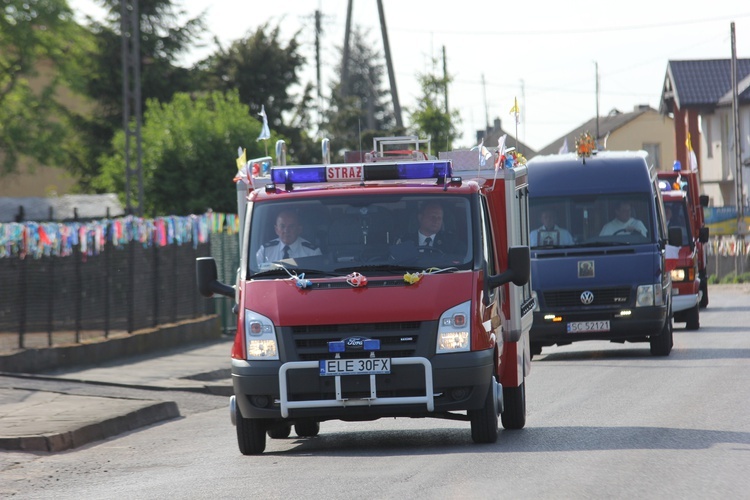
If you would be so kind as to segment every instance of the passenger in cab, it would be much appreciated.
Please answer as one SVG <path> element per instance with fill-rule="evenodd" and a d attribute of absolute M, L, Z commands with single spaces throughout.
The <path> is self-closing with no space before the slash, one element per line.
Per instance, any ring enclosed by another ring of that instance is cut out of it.
<path fill-rule="evenodd" d="M 631 204 L 626 201 L 620 201 L 615 210 L 616 218 L 605 224 L 600 232 L 600 236 L 608 236 L 613 235 L 638 233 L 647 238 L 647 230 L 643 222 L 631 216 Z"/>
<path fill-rule="evenodd" d="M 278 214 L 274 228 L 275 232 L 278 237 L 263 244 L 256 254 L 258 266 L 268 263 L 285 259 L 321 255 L 320 249 L 310 242 L 300 236 L 303 228 L 296 213 L 290 210 L 285 210 Z"/>
<path fill-rule="evenodd" d="M 465 246 L 458 240 L 456 236 L 445 230 L 443 226 L 444 212 L 443 207 L 437 202 L 426 202 L 420 206 L 417 216 L 418 224 L 418 229 L 415 234 L 406 234 L 397 241 L 398 244 L 410 242 L 422 249 L 429 248 L 435 248 L 445 253 L 454 254 L 459 254 L 464 252 Z"/>
<path fill-rule="evenodd" d="M 541 218 L 542 225 L 538 228 L 531 231 L 530 236 L 530 243 L 531 247 L 540 246 L 574 245 L 574 240 L 570 232 L 556 224 L 556 215 L 554 209 L 548 208 L 542 211 Z"/>

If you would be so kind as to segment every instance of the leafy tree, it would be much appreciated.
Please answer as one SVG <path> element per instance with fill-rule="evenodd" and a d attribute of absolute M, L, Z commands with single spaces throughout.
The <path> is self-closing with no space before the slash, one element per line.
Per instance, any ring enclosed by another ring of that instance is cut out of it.
<path fill-rule="evenodd" d="M 306 131 L 311 129 L 312 84 L 305 85 L 300 96 L 296 96 L 289 90 L 300 83 L 299 71 L 306 61 L 300 53 L 299 31 L 287 42 L 281 41 L 279 25 L 273 27 L 266 23 L 262 25 L 247 37 L 233 42 L 227 49 L 219 46 L 218 51 L 199 64 L 201 82 L 204 89 L 221 91 L 238 90 L 241 102 L 248 105 L 252 113 L 258 113 L 264 105 L 268 118 L 270 127 L 289 139 L 288 152 L 300 162 L 311 162 L 314 155 L 313 144 Z"/>
<path fill-rule="evenodd" d="M 252 116 L 248 107 L 240 102 L 238 92 L 232 91 L 227 93 L 215 92 L 197 98 L 185 93 L 176 93 L 170 103 L 161 103 L 155 99 L 148 100 L 142 129 L 143 145 L 144 213 L 151 215 L 201 213 L 210 208 L 217 211 L 236 212 L 236 192 L 232 179 L 236 173 L 236 152 L 238 147 L 246 147 L 248 158 L 264 156 L 264 144 L 255 140 L 260 135 L 261 123 Z M 124 131 L 118 131 L 114 139 L 114 153 L 101 159 L 102 171 L 94 184 L 97 189 L 124 194 L 125 188 Z M 137 197 L 136 187 L 132 186 L 132 197 Z M 272 135 L 271 144 L 275 144 L 276 137 Z M 136 153 L 133 145 L 131 155 Z"/>
<path fill-rule="evenodd" d="M 80 154 L 80 144 L 71 125 L 71 116 L 61 101 L 61 95 L 67 93 L 81 84 L 77 64 L 78 50 L 86 44 L 85 35 L 74 21 L 66 0 L 4 0 L 0 14 L 0 174 L 16 171 L 21 157 L 26 156 L 44 164 L 66 164 Z"/>
<path fill-rule="evenodd" d="M 89 19 L 89 27 L 95 38 L 95 43 L 86 60 L 87 70 L 87 94 L 98 102 L 97 112 L 90 118 L 79 117 L 78 125 L 88 137 L 89 154 L 86 162 L 76 167 L 81 180 L 80 188 L 84 191 L 93 190 L 92 181 L 98 174 L 99 168 L 97 158 L 111 153 L 111 142 L 114 132 L 123 128 L 123 89 L 121 31 L 121 0 L 96 0 L 109 11 L 103 23 Z M 173 0 L 139 0 L 141 68 L 141 93 L 144 104 L 149 98 L 164 102 L 169 101 L 176 92 L 189 92 L 197 88 L 194 72 L 177 64 L 179 57 L 195 45 L 205 31 L 205 25 L 202 15 L 179 24 L 177 19 L 184 15 L 184 11 L 175 7 Z"/>
<path fill-rule="evenodd" d="M 416 110 L 411 113 L 412 128 L 414 133 L 421 137 L 430 136 L 433 151 L 449 151 L 453 142 L 460 136 L 457 126 L 460 122 L 460 114 L 457 110 L 453 110 L 448 113 L 445 112 L 445 90 L 451 81 L 451 77 L 440 77 L 434 74 L 423 74 L 418 76 L 423 95 L 419 98 Z"/>
<path fill-rule="evenodd" d="M 343 66 L 338 64 L 337 72 L 340 78 L 332 84 L 330 107 L 325 114 L 327 124 L 323 127 L 329 135 L 336 151 L 349 150 L 360 150 L 360 137 L 362 148 L 367 149 L 372 142 L 372 136 L 393 135 L 400 135 L 404 132 L 395 130 L 395 120 L 389 98 L 390 92 L 382 87 L 385 70 L 381 54 L 374 49 L 375 45 L 367 40 L 367 34 L 355 25 L 350 36 L 350 59 L 348 63 L 348 78 L 346 82 L 341 82 Z"/>

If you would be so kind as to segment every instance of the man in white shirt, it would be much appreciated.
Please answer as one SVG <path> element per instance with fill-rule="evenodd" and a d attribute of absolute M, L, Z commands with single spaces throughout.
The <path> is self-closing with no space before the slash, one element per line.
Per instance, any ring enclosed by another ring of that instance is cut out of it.
<path fill-rule="evenodd" d="M 279 213 L 274 227 L 277 238 L 263 244 L 256 254 L 257 262 L 259 267 L 264 264 L 285 259 L 296 258 L 318 255 L 322 255 L 320 249 L 316 246 L 300 236 L 302 232 L 302 226 L 296 213 L 290 210 L 286 210 Z"/>
<path fill-rule="evenodd" d="M 556 216 L 554 210 L 550 209 L 544 209 L 541 215 L 542 226 L 530 232 L 530 246 L 540 246 L 573 245 L 574 241 L 570 232 L 556 224 Z"/>
<path fill-rule="evenodd" d="M 621 234 L 627 234 L 638 233 L 647 238 L 647 230 L 644 224 L 639 220 L 631 217 L 631 207 L 630 203 L 626 201 L 621 201 L 615 210 L 616 218 L 605 224 L 600 232 L 600 236 L 605 236 Z"/>

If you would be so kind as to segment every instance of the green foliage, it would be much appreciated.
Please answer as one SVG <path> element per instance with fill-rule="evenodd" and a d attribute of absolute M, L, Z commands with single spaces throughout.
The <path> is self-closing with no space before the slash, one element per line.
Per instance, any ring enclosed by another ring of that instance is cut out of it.
<path fill-rule="evenodd" d="M 237 147 L 246 147 L 248 159 L 265 155 L 264 143 L 256 140 L 263 125 L 250 112 L 248 107 L 240 102 L 238 93 L 234 91 L 226 93 L 214 92 L 196 99 L 185 93 L 176 93 L 171 102 L 163 104 L 154 99 L 147 102 L 142 132 L 143 142 L 144 214 L 155 215 L 202 213 L 210 207 L 215 211 L 236 212 L 236 191 L 232 179 L 236 172 Z M 95 187 L 103 191 L 118 192 L 124 200 L 125 187 L 124 132 L 120 131 L 113 140 L 115 153 L 101 158 L 102 172 L 95 182 Z M 131 144 L 131 168 L 135 166 L 136 146 Z M 132 200 L 137 200 L 137 188 L 131 185 Z M 275 144 L 276 138 L 272 135 L 269 144 Z"/>
<path fill-rule="evenodd" d="M 750 272 L 746 272 L 748 273 L 743 273 L 738 275 L 737 273 L 731 273 L 723 277 L 719 282 L 721 284 L 733 284 L 746 283 L 750 283 Z M 711 283 L 710 279 L 708 283 Z"/>
<path fill-rule="evenodd" d="M 96 40 L 82 61 L 86 72 L 86 94 L 97 102 L 97 109 L 93 117 L 80 116 L 77 125 L 86 134 L 88 155 L 85 160 L 71 167 L 81 180 L 80 190 L 85 191 L 94 191 L 93 179 L 99 174 L 98 158 L 112 153 L 112 139 L 115 132 L 123 128 L 123 90 L 120 0 L 96 0 L 107 9 L 109 14 L 104 22 L 89 21 L 89 29 Z M 195 45 L 206 29 L 202 16 L 190 19 L 180 24 L 176 21 L 184 16 L 184 10 L 177 8 L 173 0 L 139 0 L 141 68 L 141 94 L 143 103 L 150 99 L 156 99 L 161 102 L 168 102 L 176 92 L 190 92 L 197 88 L 194 72 L 177 64 L 179 57 Z"/>
<path fill-rule="evenodd" d="M 416 110 L 411 115 L 413 133 L 421 137 L 431 136 L 432 147 L 434 151 L 449 151 L 452 147 L 452 143 L 460 136 L 457 127 L 460 122 L 460 114 L 456 109 L 449 113 L 445 113 L 445 97 L 446 89 L 451 81 L 451 77 L 439 77 L 433 74 L 417 75 L 423 94 L 418 101 Z"/>
<path fill-rule="evenodd" d="M 348 63 L 348 81 L 342 82 L 342 65 L 337 70 L 339 80 L 333 83 L 330 103 L 330 107 L 325 114 L 326 122 L 324 129 L 332 141 L 333 151 L 340 153 L 347 150 L 371 149 L 372 136 L 403 135 L 404 130 L 395 130 L 395 120 L 391 103 L 388 99 L 390 92 L 382 87 L 385 70 L 381 54 L 372 48 L 376 45 L 366 40 L 367 34 L 357 27 L 353 27 L 350 39 L 350 59 Z"/>
<path fill-rule="evenodd" d="M 3 9 L 0 13 L 0 175 L 17 170 L 20 158 L 26 156 L 42 163 L 66 164 L 79 153 L 79 143 L 65 107 L 60 103 L 59 87 L 63 85 L 74 89 L 80 82 L 80 73 L 77 69 L 78 52 L 86 43 L 85 35 L 74 22 L 66 0 L 3 0 Z"/>
<path fill-rule="evenodd" d="M 300 96 L 293 95 L 289 89 L 300 83 L 298 72 L 306 62 L 300 51 L 297 32 L 287 43 L 280 39 L 280 27 L 263 24 L 245 38 L 235 41 L 226 49 L 219 47 L 216 53 L 198 64 L 200 84 L 204 90 L 224 92 L 237 89 L 241 102 L 249 106 L 251 112 L 258 113 L 264 105 L 267 114 L 270 127 L 289 138 L 288 152 L 302 163 L 311 162 L 315 156 L 314 144 L 305 131 L 312 129 L 310 111 L 313 107 L 312 87 L 309 83 L 304 87 Z"/>

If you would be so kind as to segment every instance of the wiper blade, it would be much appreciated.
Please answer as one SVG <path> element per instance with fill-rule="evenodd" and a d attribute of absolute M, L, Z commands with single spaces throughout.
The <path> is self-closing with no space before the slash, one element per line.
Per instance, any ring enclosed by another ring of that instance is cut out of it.
<path fill-rule="evenodd" d="M 418 268 L 415 266 L 405 266 L 393 264 L 379 264 L 377 265 L 364 265 L 338 268 L 333 271 L 337 272 L 344 273 L 364 271 L 403 271 L 410 272 Z"/>
<path fill-rule="evenodd" d="M 303 275 L 310 278 L 310 275 L 321 276 L 339 276 L 338 273 L 317 269 L 298 268 L 293 266 L 287 267 L 277 264 L 276 267 L 259 271 L 253 274 L 252 277 L 282 275 L 287 277 L 291 277 L 295 274 L 300 277 Z"/>

